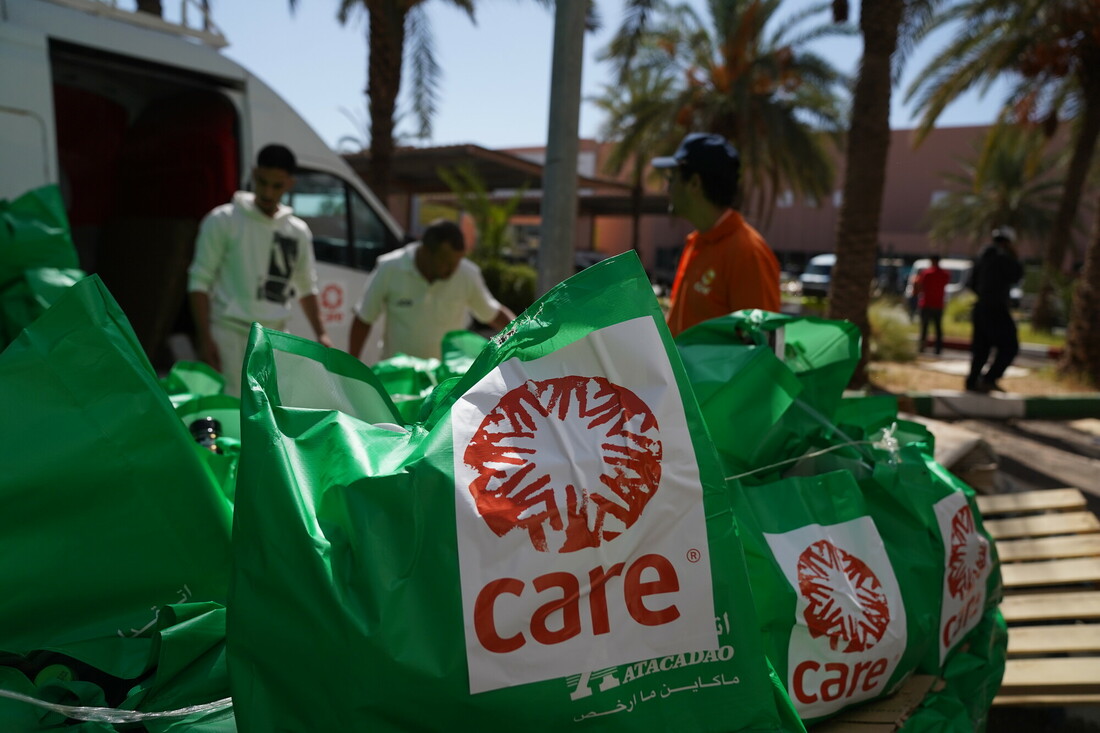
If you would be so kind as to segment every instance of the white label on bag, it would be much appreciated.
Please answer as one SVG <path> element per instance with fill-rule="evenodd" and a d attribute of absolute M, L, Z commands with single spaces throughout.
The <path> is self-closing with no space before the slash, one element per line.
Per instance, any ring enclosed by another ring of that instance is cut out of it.
<path fill-rule="evenodd" d="M 798 595 L 794 623 L 788 648 L 788 691 L 801 717 L 812 718 L 833 713 L 841 708 L 881 694 L 905 649 L 907 638 L 906 617 L 898 583 L 875 523 L 867 516 L 828 526 L 813 524 L 782 534 L 764 534 L 767 541 L 786 578 Z"/>
<path fill-rule="evenodd" d="M 608 326 L 546 356 L 525 362 L 512 358 L 487 375 L 452 406 L 457 536 L 471 693 L 560 677 L 666 655 L 718 648 L 701 481 L 679 391 L 654 321 L 646 317 Z"/>
<path fill-rule="evenodd" d="M 940 664 L 942 665 L 948 653 L 981 619 L 985 603 L 987 582 L 992 564 L 988 540 L 977 531 L 972 512 L 963 493 L 956 492 L 940 500 L 934 507 L 944 545 L 945 561 L 939 636 Z"/>

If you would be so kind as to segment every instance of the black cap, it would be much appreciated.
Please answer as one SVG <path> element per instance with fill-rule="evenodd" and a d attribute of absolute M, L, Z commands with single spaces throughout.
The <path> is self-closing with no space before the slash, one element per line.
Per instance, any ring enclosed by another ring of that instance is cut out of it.
<path fill-rule="evenodd" d="M 650 162 L 654 168 L 671 168 L 683 166 L 706 177 L 730 177 L 737 178 L 739 167 L 739 153 L 723 136 L 710 133 L 690 133 L 682 141 L 672 156 L 655 158 Z"/>

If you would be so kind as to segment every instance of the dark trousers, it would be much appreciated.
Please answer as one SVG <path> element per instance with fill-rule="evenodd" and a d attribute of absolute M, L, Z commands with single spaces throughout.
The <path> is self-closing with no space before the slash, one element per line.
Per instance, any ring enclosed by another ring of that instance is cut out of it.
<path fill-rule="evenodd" d="M 1019 351 L 1019 346 L 1016 325 L 1006 304 L 995 304 L 983 303 L 979 301 L 974 307 L 972 315 L 973 328 L 972 343 L 972 359 L 970 373 L 966 383 L 968 387 L 979 386 L 982 382 L 989 383 L 1000 379 Z M 993 349 L 997 352 L 992 363 L 986 370 L 985 366 Z"/>
<path fill-rule="evenodd" d="M 943 343 L 943 330 L 942 325 L 943 313 L 943 309 L 929 308 L 921 308 L 920 317 L 920 331 L 919 350 L 922 352 L 925 346 L 927 335 L 930 323 L 934 328 L 935 334 L 935 353 L 938 354 L 942 353 Z"/>

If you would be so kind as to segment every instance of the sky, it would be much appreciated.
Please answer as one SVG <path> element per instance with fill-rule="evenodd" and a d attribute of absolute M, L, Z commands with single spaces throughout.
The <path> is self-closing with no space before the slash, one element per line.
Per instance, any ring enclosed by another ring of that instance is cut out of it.
<path fill-rule="evenodd" d="M 476 26 L 462 10 L 443 0 L 426 3 L 435 42 L 435 57 L 442 70 L 439 110 L 434 120 L 432 138 L 414 145 L 478 144 L 490 148 L 545 146 L 548 121 L 554 11 L 533 0 L 481 0 L 476 5 Z M 330 146 L 337 147 L 342 137 L 366 138 L 365 128 L 348 117 L 367 118 L 365 93 L 367 54 L 365 13 L 358 13 L 343 27 L 336 19 L 337 0 L 297 0 L 297 10 L 291 14 L 288 0 L 212 0 L 213 18 L 230 43 L 223 52 L 270 85 L 304 117 Z M 604 26 L 584 38 L 583 97 L 597 96 L 612 79 L 611 66 L 596 59 L 621 22 L 623 0 L 595 0 Z M 994 119 L 1004 90 L 996 86 L 984 99 L 972 94 L 950 106 L 941 117 L 938 126 L 986 125 Z M 823 42 L 815 48 L 842 70 L 854 74 L 863 45 L 857 36 Z M 909 59 L 902 81 L 903 90 L 950 34 L 942 32 L 918 48 Z M 601 118 L 595 106 L 582 100 L 580 119 L 581 137 L 598 138 Z M 890 122 L 893 128 L 915 127 L 915 118 L 895 89 Z M 792 10 L 811 4 L 810 0 L 785 0 Z M 398 125 L 398 131 L 413 131 L 411 119 Z M 174 2 L 165 2 L 166 13 L 170 19 Z M 703 6 L 702 0 L 692 0 L 692 5 Z"/>

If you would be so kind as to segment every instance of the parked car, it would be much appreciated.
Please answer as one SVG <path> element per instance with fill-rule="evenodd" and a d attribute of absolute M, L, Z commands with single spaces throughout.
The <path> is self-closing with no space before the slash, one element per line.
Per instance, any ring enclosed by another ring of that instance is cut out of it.
<path fill-rule="evenodd" d="M 831 253 L 818 255 L 811 258 L 805 269 L 799 277 L 802 296 L 825 297 L 828 293 L 831 277 L 831 273 L 836 261 L 836 255 Z"/>

